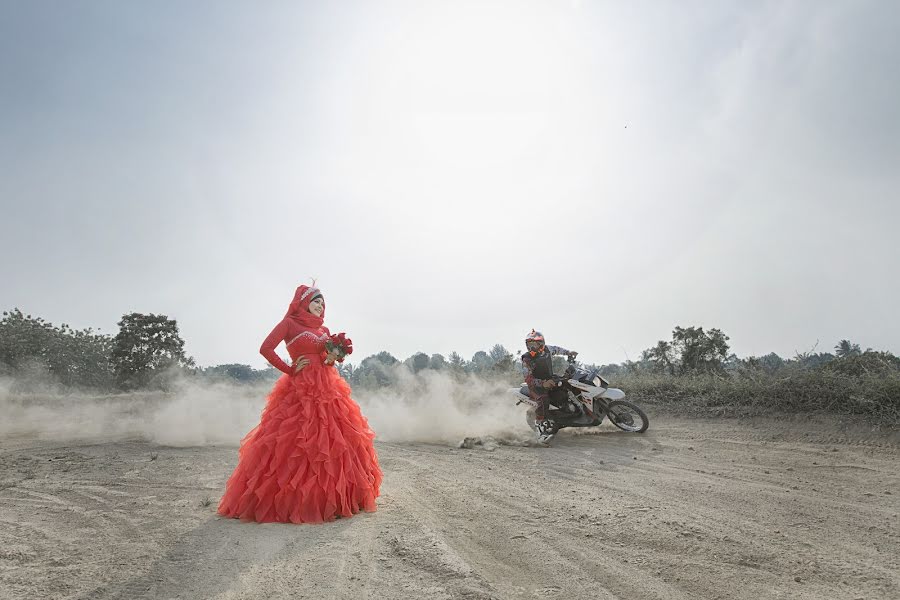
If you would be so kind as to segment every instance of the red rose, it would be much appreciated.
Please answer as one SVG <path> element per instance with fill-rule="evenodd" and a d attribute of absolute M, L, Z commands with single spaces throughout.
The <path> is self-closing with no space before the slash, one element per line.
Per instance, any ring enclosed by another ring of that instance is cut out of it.
<path fill-rule="evenodd" d="M 352 344 L 352 340 L 347 337 L 345 333 L 342 332 L 332 337 L 336 344 L 342 348 L 345 354 L 351 354 L 353 349 Z"/>
<path fill-rule="evenodd" d="M 352 341 L 343 333 L 339 333 L 328 338 L 325 345 L 328 352 L 334 354 L 336 362 L 343 362 L 344 357 L 352 352 Z"/>

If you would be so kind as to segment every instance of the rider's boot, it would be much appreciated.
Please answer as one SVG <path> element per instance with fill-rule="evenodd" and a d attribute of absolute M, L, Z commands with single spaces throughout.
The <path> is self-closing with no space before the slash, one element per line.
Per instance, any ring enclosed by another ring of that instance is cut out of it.
<path fill-rule="evenodd" d="M 555 436 L 555 430 L 554 423 L 548 419 L 535 422 L 538 436 L 538 442 L 543 443 L 547 443 Z"/>

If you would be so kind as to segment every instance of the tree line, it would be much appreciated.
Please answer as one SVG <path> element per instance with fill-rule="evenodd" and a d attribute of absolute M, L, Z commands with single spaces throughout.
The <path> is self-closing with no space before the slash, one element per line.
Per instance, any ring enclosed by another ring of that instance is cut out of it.
<path fill-rule="evenodd" d="M 57 325 L 16 308 L 3 312 L 0 321 L 0 375 L 22 379 L 56 383 L 67 387 L 108 391 L 129 391 L 147 389 L 167 389 L 178 377 L 199 377 L 245 384 L 275 381 L 281 372 L 273 368 L 255 369 L 249 365 L 237 363 L 200 367 L 186 353 L 176 320 L 160 314 L 127 313 L 120 318 L 117 334 L 111 335 L 91 328 L 76 330 L 66 324 Z M 407 366 L 414 374 L 424 369 L 443 370 L 461 374 L 496 375 L 515 371 L 516 358 L 500 344 L 487 351 L 477 351 L 469 361 L 452 351 L 449 355 L 417 353 L 402 362 L 384 350 L 363 360 L 357 367 L 350 363 L 338 365 L 339 371 L 353 386 L 372 387 L 390 385 L 395 376 L 391 369 L 396 365 Z"/>
<path fill-rule="evenodd" d="M 76 331 L 67 324 L 58 325 L 15 309 L 3 312 L 0 321 L 0 375 L 38 381 L 48 381 L 68 387 L 109 391 L 130 391 L 144 389 L 166 389 L 177 377 L 198 377 L 244 384 L 275 381 L 281 373 L 273 368 L 255 369 L 249 365 L 237 363 L 200 367 L 185 352 L 177 321 L 165 315 L 134 313 L 124 314 L 118 323 L 118 331 L 114 336 L 91 328 Z M 402 361 L 385 351 L 367 357 L 356 366 L 349 362 L 338 365 L 339 372 L 351 385 L 372 388 L 390 385 L 396 379 L 395 366 L 405 367 L 415 374 L 425 369 L 483 376 L 502 376 L 516 372 L 518 360 L 499 343 L 487 351 L 478 351 L 468 360 L 453 351 L 449 355 L 417 353 Z"/>
<path fill-rule="evenodd" d="M 66 324 L 57 325 L 15 309 L 3 313 L 0 322 L 0 374 L 20 379 L 49 380 L 67 387 L 111 391 L 128 391 L 144 389 L 166 389 L 177 377 L 197 377 L 245 384 L 275 381 L 280 374 L 275 368 L 257 369 L 238 363 L 199 368 L 186 353 L 176 320 L 160 314 L 127 313 L 121 317 L 115 336 L 88 328 L 77 331 Z M 661 340 L 641 353 L 639 360 L 612 364 L 579 364 L 585 368 L 598 370 L 607 379 L 622 379 L 643 390 L 651 378 L 656 385 L 677 387 L 679 381 L 705 376 L 719 381 L 787 377 L 793 373 L 810 371 L 860 378 L 890 376 L 892 382 L 900 376 L 900 360 L 894 354 L 865 349 L 846 339 L 838 341 L 833 352 L 807 351 L 785 359 L 773 353 L 757 357 L 738 358 L 730 349 L 729 338 L 722 330 L 675 326 L 669 340 Z M 467 360 L 455 351 L 445 355 L 417 352 L 403 361 L 384 350 L 355 363 L 338 364 L 339 373 L 354 387 L 369 389 L 392 386 L 403 373 L 442 372 L 461 378 L 472 376 L 521 381 L 521 359 L 499 343 L 486 350 L 480 350 Z M 554 357 L 554 366 L 560 373 L 565 363 L 564 357 Z"/>
<path fill-rule="evenodd" d="M 33 317 L 17 308 L 10 311 L 4 311 L 0 320 L 0 375 L 51 381 L 68 387 L 109 391 L 113 390 L 164 389 L 174 373 L 195 371 L 195 362 L 184 352 L 184 342 L 179 333 L 176 321 L 164 315 L 134 313 L 124 314 L 118 324 L 118 333 L 113 336 L 90 328 L 77 330 L 64 323 L 58 326 L 40 317 Z"/>
<path fill-rule="evenodd" d="M 703 327 L 683 327 L 678 326 L 673 329 L 671 341 L 661 340 L 654 346 L 643 351 L 639 361 L 628 361 L 620 365 L 610 365 L 601 369 L 606 375 L 631 374 L 664 374 L 674 377 L 702 374 L 729 375 L 755 373 L 775 374 L 793 370 L 821 369 L 854 375 L 871 374 L 883 374 L 900 372 L 900 359 L 889 352 L 876 351 L 870 348 L 863 351 L 858 344 L 842 338 L 834 347 L 834 352 L 816 352 L 815 348 L 805 352 L 797 352 L 793 357 L 784 358 L 773 352 L 759 357 L 753 356 L 742 359 L 730 351 L 728 342 L 730 338 L 717 328 L 704 331 Z"/>

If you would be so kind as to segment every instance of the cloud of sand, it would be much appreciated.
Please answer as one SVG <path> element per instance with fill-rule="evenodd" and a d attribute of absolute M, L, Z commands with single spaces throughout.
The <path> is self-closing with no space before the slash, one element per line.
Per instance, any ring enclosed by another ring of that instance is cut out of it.
<path fill-rule="evenodd" d="M 392 386 L 375 390 L 358 390 L 354 394 L 378 439 L 389 441 L 452 443 L 468 436 L 488 436 L 509 441 L 521 440 L 532 435 L 525 422 L 525 408 L 515 405 L 515 400 L 507 391 L 511 386 L 507 381 L 491 381 L 468 375 L 459 380 L 446 371 L 424 370 L 414 374 L 404 367 L 396 366 L 393 373 L 396 383 Z"/>
<path fill-rule="evenodd" d="M 38 392 L 16 392 L 9 380 L 0 382 L 0 437 L 20 436 L 57 441 L 107 441 L 137 438 L 172 446 L 191 446 L 215 444 L 237 445 L 242 437 L 256 424 L 265 402 L 267 388 L 238 386 L 221 383 L 180 382 L 171 393 L 148 392 L 99 396 L 82 393 L 65 393 L 57 389 L 45 389 Z"/>
<path fill-rule="evenodd" d="M 236 445 L 258 423 L 270 385 L 245 386 L 218 382 L 180 381 L 172 392 L 145 392 L 109 395 L 94 395 L 67 391 L 51 386 L 25 392 L 17 389 L 11 380 L 0 379 L 0 436 L 5 438 L 18 436 L 57 441 L 105 441 L 140 439 L 171 446 Z M 413 375 L 406 367 L 398 366 L 393 374 L 395 385 L 377 390 L 355 390 L 354 396 L 380 441 L 455 443 L 468 436 L 489 436 L 514 443 L 531 435 L 524 421 L 525 410 L 507 394 L 509 383 L 467 376 L 460 381 L 448 373 L 428 370 Z"/>

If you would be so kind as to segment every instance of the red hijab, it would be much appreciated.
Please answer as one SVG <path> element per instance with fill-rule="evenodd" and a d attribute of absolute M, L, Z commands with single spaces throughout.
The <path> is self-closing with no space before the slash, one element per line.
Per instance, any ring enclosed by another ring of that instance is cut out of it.
<path fill-rule="evenodd" d="M 312 300 L 322 294 L 318 288 L 304 285 L 300 285 L 296 290 L 293 300 L 290 304 L 287 312 L 285 316 L 285 320 L 289 320 L 305 328 L 317 329 L 323 326 L 325 314 L 324 308 L 321 316 L 317 316 L 309 312 L 309 306 Z"/>

